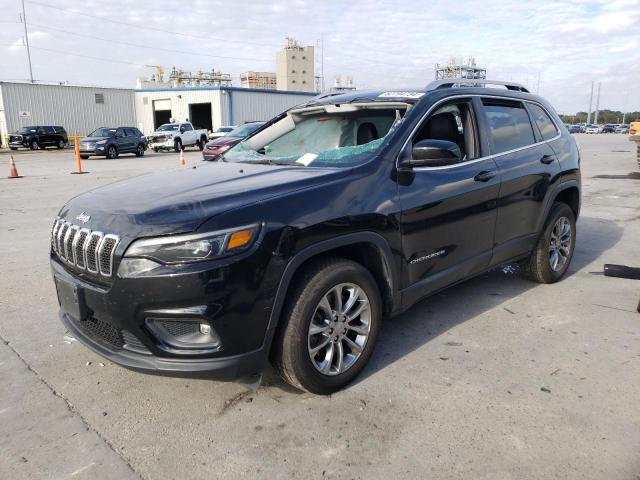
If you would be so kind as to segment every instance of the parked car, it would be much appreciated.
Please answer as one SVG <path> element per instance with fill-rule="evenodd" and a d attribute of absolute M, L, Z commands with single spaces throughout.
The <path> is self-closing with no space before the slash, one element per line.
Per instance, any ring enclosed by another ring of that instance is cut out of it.
<path fill-rule="evenodd" d="M 92 156 L 104 156 L 110 159 L 115 159 L 121 154 L 132 153 L 139 157 L 143 156 L 147 147 L 146 137 L 136 127 L 102 127 L 97 129 L 81 140 L 79 144 L 80 155 L 82 159 L 86 159 Z"/>
<path fill-rule="evenodd" d="M 286 381 L 297 388 L 323 395 L 337 391 L 356 377 L 370 359 L 384 319 L 403 312 L 422 299 L 442 289 L 507 263 L 520 262 L 524 273 L 534 281 L 551 284 L 563 278 L 569 268 L 576 241 L 576 221 L 580 207 L 580 163 L 578 147 L 549 103 L 516 84 L 501 83 L 509 88 L 490 87 L 494 82 L 474 80 L 472 86 L 456 86 L 458 80 L 437 81 L 420 90 L 354 92 L 316 97 L 281 114 L 225 153 L 221 161 L 131 178 L 74 197 L 62 207 L 52 225 L 50 260 L 64 325 L 76 339 L 110 361 L 141 372 L 231 379 L 261 371 L 270 360 Z"/>
<path fill-rule="evenodd" d="M 615 126 L 612 124 L 605 124 L 601 127 L 600 132 L 601 133 L 614 133 L 615 131 Z"/>
<path fill-rule="evenodd" d="M 162 150 L 173 150 L 177 152 L 186 147 L 196 146 L 202 151 L 207 141 L 207 129 L 195 129 L 190 122 L 181 122 L 177 123 L 171 123 L 162 125 L 148 137 L 148 145 L 155 152 Z"/>
<path fill-rule="evenodd" d="M 629 125 L 627 124 L 621 124 L 615 127 L 615 133 L 629 134 Z"/>
<path fill-rule="evenodd" d="M 210 140 L 221 137 L 226 135 L 230 132 L 235 128 L 237 127 L 234 126 L 221 126 L 213 132 L 209 133 L 208 137 Z"/>
<path fill-rule="evenodd" d="M 64 149 L 68 142 L 68 135 L 64 128 L 60 126 L 29 126 L 21 128 L 17 131 L 9 135 L 9 146 L 11 150 L 16 150 L 19 148 L 28 148 L 32 150 L 43 149 L 50 146 L 54 146 L 60 149 Z"/>
<path fill-rule="evenodd" d="M 568 132 L 572 134 L 579 133 L 583 133 L 583 128 L 578 125 L 571 125 L 568 130 L 570 131 Z"/>
<path fill-rule="evenodd" d="M 205 148 L 202 152 L 204 161 L 214 161 L 219 159 L 221 155 L 263 125 L 266 122 L 251 122 L 235 128 L 222 137 L 216 139 L 206 144 Z"/>
<path fill-rule="evenodd" d="M 588 125 L 587 125 L 585 129 L 585 133 L 590 134 L 595 134 L 600 133 L 600 129 L 598 125 L 590 124 Z"/>

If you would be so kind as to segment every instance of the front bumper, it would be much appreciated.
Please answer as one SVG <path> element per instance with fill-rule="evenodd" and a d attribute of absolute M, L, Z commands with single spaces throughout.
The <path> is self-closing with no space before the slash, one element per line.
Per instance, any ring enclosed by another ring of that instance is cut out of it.
<path fill-rule="evenodd" d="M 257 271 L 265 272 L 271 254 L 257 248 L 245 254 L 243 260 L 232 263 L 227 260 L 192 266 L 181 274 L 129 279 L 114 276 L 110 285 L 92 283 L 89 279 L 74 274 L 53 255 L 51 259 L 52 272 L 57 285 L 62 282 L 75 292 L 78 308 L 71 308 L 58 289 L 60 308 L 59 317 L 65 326 L 78 341 L 105 358 L 124 367 L 143 372 L 175 376 L 210 378 L 229 380 L 261 371 L 267 363 L 271 332 L 268 328 L 275 286 L 266 274 L 261 278 L 256 276 Z M 157 335 L 152 323 L 159 321 L 209 324 L 219 340 L 218 344 L 205 350 L 182 349 L 168 338 Z"/>

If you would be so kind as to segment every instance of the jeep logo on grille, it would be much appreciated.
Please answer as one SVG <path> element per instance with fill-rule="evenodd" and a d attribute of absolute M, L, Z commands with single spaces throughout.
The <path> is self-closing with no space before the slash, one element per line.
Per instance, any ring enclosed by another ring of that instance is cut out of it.
<path fill-rule="evenodd" d="M 77 216 L 76 219 L 80 221 L 84 224 L 86 224 L 90 219 L 92 217 L 84 212 L 83 212 Z"/>

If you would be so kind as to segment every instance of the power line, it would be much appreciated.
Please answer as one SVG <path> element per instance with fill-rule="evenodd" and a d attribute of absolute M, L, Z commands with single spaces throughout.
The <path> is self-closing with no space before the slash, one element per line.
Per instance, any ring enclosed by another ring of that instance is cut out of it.
<path fill-rule="evenodd" d="M 222 38 L 203 35 L 199 35 L 169 30 L 151 26 L 132 23 L 112 19 L 107 17 L 84 13 L 32 0 L 26 0 L 28 3 L 76 15 L 88 17 L 94 20 L 98 18 L 102 21 L 110 22 L 114 24 L 128 26 L 133 28 L 144 29 L 152 31 L 185 37 L 203 40 L 219 41 L 225 43 L 233 43 L 249 45 L 254 45 L 262 47 L 269 46 L 280 49 L 281 45 L 270 44 L 262 42 L 253 42 L 245 40 L 234 40 L 226 38 Z M 399 68 L 415 70 L 423 70 L 417 67 L 411 67 L 405 64 L 398 64 L 364 57 L 360 55 L 350 55 L 340 51 L 340 55 L 371 63 L 385 65 Z"/>
<path fill-rule="evenodd" d="M 221 38 L 201 35 L 197 35 L 155 27 L 116 20 L 106 17 L 93 14 L 89 14 L 59 7 L 53 5 L 32 0 L 26 0 L 28 3 L 56 10 L 62 11 L 66 13 L 88 17 L 95 21 L 97 19 L 103 21 L 135 28 L 142 29 L 186 37 L 217 41 L 225 43 L 237 43 L 264 47 L 270 45 L 263 42 L 256 42 L 233 40 L 226 38 Z"/>
<path fill-rule="evenodd" d="M 43 25 L 37 24 L 30 22 L 30 25 L 38 27 L 47 30 L 55 31 L 76 36 L 98 40 L 132 47 L 149 49 L 177 53 L 192 55 L 203 57 L 219 58 L 223 59 L 260 61 L 264 62 L 270 60 L 248 57 L 239 57 L 207 54 L 203 53 L 198 53 L 181 50 L 131 43 L 85 34 L 78 33 Z"/>

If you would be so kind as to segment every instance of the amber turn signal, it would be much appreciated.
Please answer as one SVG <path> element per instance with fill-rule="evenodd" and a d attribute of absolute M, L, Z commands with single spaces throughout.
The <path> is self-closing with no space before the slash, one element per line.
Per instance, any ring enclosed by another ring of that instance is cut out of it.
<path fill-rule="evenodd" d="M 244 229 L 232 233 L 229 239 L 227 246 L 227 250 L 237 249 L 245 246 L 249 244 L 253 236 L 254 231 L 251 229 Z"/>

